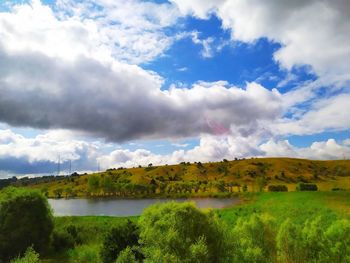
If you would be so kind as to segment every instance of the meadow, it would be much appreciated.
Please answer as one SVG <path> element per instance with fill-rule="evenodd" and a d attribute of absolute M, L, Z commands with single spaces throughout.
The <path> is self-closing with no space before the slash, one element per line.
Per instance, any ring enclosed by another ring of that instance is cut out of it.
<path fill-rule="evenodd" d="M 51 263 L 65 262 L 130 263 L 140 262 L 151 263 L 167 262 L 204 263 L 227 263 L 274 263 L 335 262 L 350 263 L 350 160 L 318 161 L 284 158 L 264 158 L 227 161 L 212 163 L 184 163 L 173 165 L 109 169 L 104 172 L 80 175 L 76 174 L 51 178 L 41 178 L 13 180 L 16 187 L 9 187 L 0 191 L 0 262 L 7 262 L 11 258 L 14 263 L 44 262 Z M 222 209 L 197 209 L 194 204 L 169 202 L 164 204 L 156 204 L 146 208 L 140 216 L 132 217 L 81 216 L 54 217 L 47 201 L 47 197 L 62 198 L 82 197 L 87 198 L 113 197 L 121 198 L 158 197 L 179 197 L 202 196 L 224 197 L 236 195 L 241 199 L 240 204 Z M 1 261 L 1 251 L 8 254 L 5 261 Z M 12 254 L 7 253 L 8 249 L 13 249 Z"/>
<path fill-rule="evenodd" d="M 242 242 L 250 242 L 260 235 L 262 230 L 266 236 L 268 232 L 264 227 L 268 227 L 272 240 L 269 244 L 270 249 L 274 248 L 274 261 L 266 261 L 269 262 L 304 262 L 302 261 L 284 261 L 281 259 L 277 260 L 276 244 L 274 243 L 277 238 L 278 231 L 284 223 L 288 220 L 289 224 L 302 228 L 309 224 L 318 220 L 318 228 L 325 232 L 331 224 L 340 220 L 350 220 L 350 191 L 341 191 L 337 192 L 298 192 L 276 193 L 248 193 L 241 195 L 242 203 L 237 206 L 213 211 L 217 216 L 220 223 L 225 225 L 229 230 L 233 232 L 236 238 L 243 235 L 248 239 Z M 78 245 L 47 257 L 43 262 L 102 262 L 100 256 L 100 252 L 104 238 L 112 228 L 127 220 L 137 223 L 141 217 L 118 218 L 116 217 L 86 217 L 55 217 L 55 229 L 62 231 L 73 226 L 78 230 L 82 242 Z M 242 262 L 259 262 L 259 253 L 255 251 L 256 255 L 241 261 Z M 266 245 L 266 241 L 262 241 L 261 244 L 249 245 L 259 251 L 259 246 Z M 350 248 L 349 237 L 345 241 L 347 248 L 346 252 L 350 254 Z M 247 231 L 250 235 L 243 234 L 238 231 Z M 253 217 L 262 218 L 262 222 L 258 220 Z M 319 239 L 323 232 L 317 233 Z M 248 221 L 252 225 L 245 225 Z M 231 246 L 232 250 L 238 249 Z M 338 262 L 349 262 L 344 260 Z M 313 262 L 322 262 L 317 260 Z M 347 232 L 344 235 L 350 234 Z M 249 249 L 249 246 L 244 249 Z M 347 231 L 349 231 L 349 225 Z"/>

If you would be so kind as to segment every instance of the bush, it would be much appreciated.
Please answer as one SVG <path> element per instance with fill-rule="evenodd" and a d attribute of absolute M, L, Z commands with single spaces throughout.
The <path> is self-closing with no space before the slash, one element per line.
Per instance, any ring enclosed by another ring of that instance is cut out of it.
<path fill-rule="evenodd" d="M 347 220 L 339 220 L 335 221 L 328 226 L 322 221 L 320 217 L 304 222 L 303 226 L 299 226 L 293 223 L 288 218 L 281 226 L 277 238 L 278 258 L 279 262 L 288 262 L 292 263 L 307 262 L 332 262 L 343 263 L 350 262 L 350 222 Z"/>
<path fill-rule="evenodd" d="M 55 229 L 52 236 L 52 246 L 55 251 L 59 251 L 72 248 L 76 245 L 80 245 L 82 243 L 82 239 L 75 225 L 69 225 L 62 229 Z"/>
<path fill-rule="evenodd" d="M 138 227 L 132 222 L 129 220 L 121 223 L 116 227 L 112 228 L 106 236 L 103 243 L 100 253 L 103 263 L 112 263 L 117 259 L 120 252 L 128 247 L 134 248 L 137 258 L 143 258 L 137 251 L 138 242 L 139 234 Z"/>
<path fill-rule="evenodd" d="M 146 258 L 146 262 L 200 262 L 205 263 L 226 262 L 229 260 L 231 251 L 227 236 L 228 231 L 213 213 L 206 213 L 196 208 L 193 203 L 182 203 L 171 202 L 163 204 L 158 204 L 151 206 L 145 210 L 140 219 L 140 242 Z"/>
<path fill-rule="evenodd" d="M 73 249 L 69 250 L 68 254 L 69 254 L 70 261 L 68 262 L 81 263 L 87 263 L 91 262 L 96 263 L 101 263 L 101 260 L 99 254 L 99 249 L 97 246 L 89 245 L 84 245 L 76 247 Z"/>
<path fill-rule="evenodd" d="M 308 262 L 304 261 L 305 257 L 303 248 L 302 247 L 302 243 L 301 228 L 291 222 L 288 218 L 280 227 L 276 240 L 277 240 L 278 262 L 286 262 L 295 263 Z"/>
<path fill-rule="evenodd" d="M 135 256 L 131 248 L 129 247 L 127 247 L 127 248 L 120 252 L 120 253 L 115 263 L 137 263 Z"/>
<path fill-rule="evenodd" d="M 59 230 L 55 230 L 53 233 L 52 238 L 52 246 L 55 251 L 59 251 L 67 249 L 73 248 L 75 244 L 74 238 L 67 232 L 63 230 L 57 231 Z"/>
<path fill-rule="evenodd" d="M 237 221 L 233 230 L 233 237 L 232 241 L 234 245 L 234 255 L 233 262 L 258 262 L 262 263 L 266 262 L 274 262 L 274 258 L 276 257 L 275 233 L 273 230 L 274 222 L 271 217 L 266 216 L 268 215 L 258 216 L 254 214 L 248 218 L 239 218 Z"/>
<path fill-rule="evenodd" d="M 271 192 L 286 192 L 288 191 L 288 187 L 285 185 L 269 185 L 268 187 L 268 191 Z"/>
<path fill-rule="evenodd" d="M 7 261 L 16 256 L 23 254 L 28 247 L 32 246 L 36 251 L 41 252 L 45 251 L 48 247 L 53 227 L 53 216 L 47 200 L 39 191 L 11 187 L 3 190 L 0 194 L 0 261 Z"/>
<path fill-rule="evenodd" d="M 344 188 L 336 187 L 331 189 L 333 191 L 346 191 L 346 189 Z"/>
<path fill-rule="evenodd" d="M 318 189 L 317 185 L 316 184 L 306 183 L 298 183 L 298 184 L 296 188 L 297 191 L 317 191 Z"/>
<path fill-rule="evenodd" d="M 39 258 L 39 254 L 35 252 L 33 248 L 32 247 L 28 247 L 23 257 L 21 258 L 19 257 L 11 261 L 11 263 L 38 263 L 40 262 Z"/>

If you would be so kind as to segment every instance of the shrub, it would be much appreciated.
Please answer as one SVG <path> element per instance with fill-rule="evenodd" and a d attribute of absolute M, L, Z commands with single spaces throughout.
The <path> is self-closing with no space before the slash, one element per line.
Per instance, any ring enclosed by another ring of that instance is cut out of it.
<path fill-rule="evenodd" d="M 323 252 L 322 256 L 324 260 L 323 262 L 336 262 L 343 263 L 350 262 L 350 221 L 345 219 L 341 220 L 334 221 L 327 229 L 324 234 L 325 237 L 324 246 L 327 250 Z"/>
<path fill-rule="evenodd" d="M 11 263 L 38 263 L 40 262 L 39 258 L 39 254 L 35 252 L 33 248 L 32 247 L 28 247 L 23 257 L 21 258 L 19 257 L 11 261 Z"/>
<path fill-rule="evenodd" d="M 298 184 L 296 188 L 297 191 L 317 191 L 318 189 L 317 185 L 316 184 L 306 183 L 298 183 Z"/>
<path fill-rule="evenodd" d="M 97 246 L 89 245 L 82 245 L 70 250 L 69 250 L 68 254 L 71 261 L 68 262 L 81 263 L 87 263 L 91 262 L 96 263 L 100 263 L 102 262 L 99 255 L 99 249 Z"/>
<path fill-rule="evenodd" d="M 280 227 L 276 238 L 278 258 L 278 262 L 284 262 L 295 263 L 308 262 L 303 260 L 305 259 L 304 252 L 302 245 L 301 228 L 298 226 L 292 223 L 290 219 L 287 219 Z"/>
<path fill-rule="evenodd" d="M 336 187 L 331 189 L 333 191 L 346 191 L 346 189 L 344 188 Z"/>
<path fill-rule="evenodd" d="M 254 214 L 248 218 L 239 218 L 237 221 L 233 230 L 233 237 L 232 241 L 234 245 L 234 257 L 233 262 L 258 262 L 262 263 L 266 262 L 274 262 L 274 258 L 276 257 L 275 233 L 273 230 L 274 222 L 270 216 L 264 215 L 258 216 Z"/>
<path fill-rule="evenodd" d="M 75 244 L 75 240 L 74 239 L 67 231 L 61 230 L 60 231 L 56 230 L 53 232 L 52 239 L 52 246 L 55 251 L 59 251 L 67 249 L 73 248 Z"/>
<path fill-rule="evenodd" d="M 120 252 L 120 253 L 115 263 L 137 263 L 135 256 L 131 248 L 129 247 L 127 247 L 127 248 Z"/>
<path fill-rule="evenodd" d="M 320 217 L 314 218 L 316 219 L 306 221 L 301 227 L 293 223 L 288 218 L 281 226 L 277 238 L 278 258 L 279 262 L 288 262 L 292 263 L 307 262 L 335 262 L 343 263 L 350 262 L 350 222 L 347 220 L 339 220 L 335 221 L 328 226 L 325 223 Z"/>
<path fill-rule="evenodd" d="M 105 237 L 100 253 L 103 262 L 108 263 L 114 262 L 117 259 L 120 252 L 128 247 L 132 248 L 138 245 L 138 241 L 139 235 L 138 227 L 132 222 L 128 220 L 111 229 Z M 135 247 L 135 254 L 139 258 L 143 256 L 138 253 Z"/>
<path fill-rule="evenodd" d="M 140 241 L 147 262 L 201 262 L 205 263 L 226 262 L 230 257 L 231 250 L 229 246 L 227 235 L 228 232 L 222 223 L 219 222 L 214 213 L 206 213 L 196 208 L 193 203 L 182 203 L 171 202 L 163 204 L 158 204 L 151 206 L 145 210 L 140 219 Z"/>
<path fill-rule="evenodd" d="M 0 260 L 6 261 L 25 252 L 25 251 L 29 246 L 33 246 L 36 251 L 41 252 L 45 251 L 48 247 L 53 227 L 53 220 L 52 213 L 46 198 L 38 191 L 11 187 L 3 190 L 0 194 Z"/>
<path fill-rule="evenodd" d="M 288 187 L 285 185 L 269 185 L 268 187 L 268 191 L 271 192 L 286 192 L 288 191 Z"/>

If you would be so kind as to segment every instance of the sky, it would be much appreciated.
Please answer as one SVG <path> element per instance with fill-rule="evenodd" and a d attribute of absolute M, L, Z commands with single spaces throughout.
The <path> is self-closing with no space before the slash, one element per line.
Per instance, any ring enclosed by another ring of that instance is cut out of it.
<path fill-rule="evenodd" d="M 0 177 L 57 174 L 60 159 L 60 175 L 72 172 L 90 172 L 112 168 L 153 164 L 157 165 L 199 161 L 206 162 L 238 158 L 265 157 L 290 157 L 314 159 L 350 159 L 350 15 L 350 4 L 348 0 L 299 1 L 277 0 L 262 1 L 256 0 L 156 0 L 152 1 L 130 0 L 1 0 L 0 5 Z"/>

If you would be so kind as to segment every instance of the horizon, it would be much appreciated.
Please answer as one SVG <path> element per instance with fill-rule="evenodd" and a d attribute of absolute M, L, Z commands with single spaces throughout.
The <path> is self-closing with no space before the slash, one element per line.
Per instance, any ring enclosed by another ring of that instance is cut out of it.
<path fill-rule="evenodd" d="M 350 48 L 350 4 L 345 1 L 301 1 L 296 3 L 288 1 L 233 1 L 134 0 L 125 1 L 91 0 L 5 0 L 0 3 L 0 179 L 16 176 L 55 174 L 60 163 L 60 171 L 85 172 L 112 168 L 146 166 L 151 163 L 155 166 L 185 162 L 213 162 L 246 158 L 293 158 L 313 160 L 342 160 L 350 157 Z"/>

